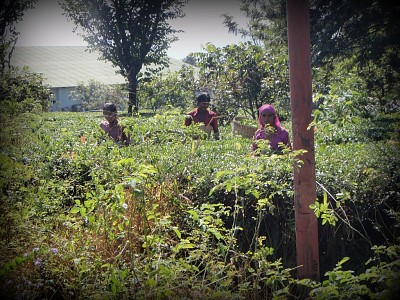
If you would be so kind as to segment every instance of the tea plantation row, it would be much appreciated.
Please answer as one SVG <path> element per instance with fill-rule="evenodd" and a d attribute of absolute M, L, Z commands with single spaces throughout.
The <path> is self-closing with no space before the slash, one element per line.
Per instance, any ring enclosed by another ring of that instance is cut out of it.
<path fill-rule="evenodd" d="M 374 121 L 364 119 L 358 124 L 322 124 L 316 128 L 316 170 L 318 199 L 313 208 L 319 217 L 319 239 L 321 282 L 296 278 L 295 239 L 293 199 L 293 165 L 302 165 L 295 153 L 255 157 L 250 154 L 251 140 L 232 135 L 230 126 L 221 127 L 221 140 L 191 140 L 192 134 L 200 130 L 195 127 L 183 128 L 183 113 L 172 111 L 160 115 L 120 118 L 132 137 L 132 145 L 123 146 L 109 140 L 98 126 L 102 115 L 93 113 L 63 113 L 25 114 L 12 119 L 4 118 L 1 136 L 1 245 L 0 277 L 2 297 L 13 299 L 85 299 L 301 299 L 312 296 L 316 299 L 389 299 L 399 291 L 399 229 L 400 220 L 399 207 L 400 163 L 398 116 L 386 116 Z M 290 122 L 284 126 L 290 130 Z"/>

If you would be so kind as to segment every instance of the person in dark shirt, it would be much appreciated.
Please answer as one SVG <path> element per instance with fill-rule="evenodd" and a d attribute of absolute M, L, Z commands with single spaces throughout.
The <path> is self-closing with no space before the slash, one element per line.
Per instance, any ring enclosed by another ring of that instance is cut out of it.
<path fill-rule="evenodd" d="M 189 126 L 193 123 L 204 123 L 204 130 L 209 136 L 212 130 L 214 134 L 214 138 L 219 141 L 219 134 L 218 121 L 217 114 L 209 109 L 208 106 L 210 102 L 210 97 L 208 93 L 202 93 L 196 98 L 197 104 L 197 108 L 188 113 L 185 119 L 185 126 Z"/>
<path fill-rule="evenodd" d="M 119 123 L 118 120 L 117 108 L 116 107 L 113 103 L 105 103 L 103 107 L 103 112 L 104 120 L 101 121 L 100 126 L 108 135 L 110 137 L 115 141 L 117 142 L 121 142 L 126 145 L 130 144 L 130 137 L 124 133 L 123 129 Z"/>

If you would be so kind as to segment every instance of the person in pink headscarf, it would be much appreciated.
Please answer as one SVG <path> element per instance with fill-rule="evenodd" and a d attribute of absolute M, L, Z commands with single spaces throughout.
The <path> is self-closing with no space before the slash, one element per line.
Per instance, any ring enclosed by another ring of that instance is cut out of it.
<path fill-rule="evenodd" d="M 268 140 L 270 149 L 276 153 L 282 153 L 283 148 L 287 147 L 291 148 L 289 136 L 288 131 L 281 126 L 279 119 L 275 110 L 273 106 L 268 104 L 263 104 L 259 109 L 259 114 L 258 118 L 259 128 L 255 133 L 253 138 L 252 151 L 256 151 L 258 147 L 256 142 L 259 140 Z"/>

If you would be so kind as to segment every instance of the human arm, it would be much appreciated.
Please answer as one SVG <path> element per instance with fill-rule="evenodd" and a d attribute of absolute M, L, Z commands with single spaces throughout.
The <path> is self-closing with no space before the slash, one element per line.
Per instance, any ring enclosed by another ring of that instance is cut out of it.
<path fill-rule="evenodd" d="M 189 114 L 185 115 L 184 125 L 186 126 L 190 126 L 191 125 L 193 120 L 193 117 L 190 112 Z"/>

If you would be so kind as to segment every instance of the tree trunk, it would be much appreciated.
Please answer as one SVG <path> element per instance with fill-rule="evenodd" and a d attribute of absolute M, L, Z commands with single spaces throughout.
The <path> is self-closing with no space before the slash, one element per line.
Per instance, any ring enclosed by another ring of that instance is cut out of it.
<path fill-rule="evenodd" d="M 137 90 L 138 82 L 137 78 L 137 74 L 132 75 L 134 74 L 128 76 L 128 91 L 129 95 L 128 108 L 128 115 L 132 117 L 133 111 L 138 112 Z"/>

